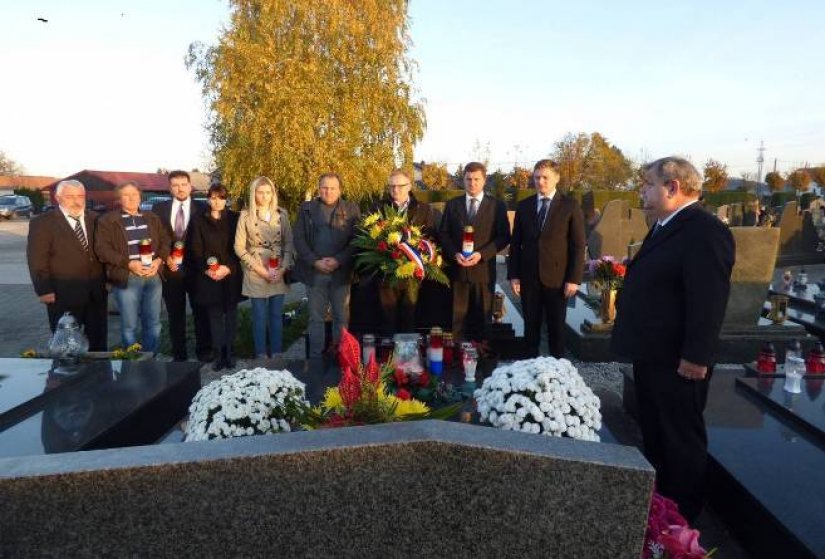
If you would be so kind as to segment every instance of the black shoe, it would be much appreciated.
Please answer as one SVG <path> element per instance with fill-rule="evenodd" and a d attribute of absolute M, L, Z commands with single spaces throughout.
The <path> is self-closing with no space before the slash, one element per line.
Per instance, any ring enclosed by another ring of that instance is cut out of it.
<path fill-rule="evenodd" d="M 219 371 L 223 370 L 226 366 L 226 363 L 223 358 L 219 357 L 219 358 L 214 360 L 212 364 L 212 369 L 215 371 Z"/>

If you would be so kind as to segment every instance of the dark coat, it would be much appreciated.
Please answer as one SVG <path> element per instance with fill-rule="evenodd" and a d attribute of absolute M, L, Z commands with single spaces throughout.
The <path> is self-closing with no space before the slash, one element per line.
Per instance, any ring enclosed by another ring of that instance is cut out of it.
<path fill-rule="evenodd" d="M 195 299 L 197 304 L 207 306 L 224 306 L 237 304 L 241 297 L 242 272 L 240 261 L 234 251 L 234 238 L 238 220 L 238 213 L 230 210 L 224 210 L 220 220 L 213 219 L 210 212 L 200 213 L 190 221 L 189 246 L 185 253 L 184 267 L 195 279 L 196 284 Z M 215 281 L 205 274 L 207 267 L 207 258 L 215 256 L 219 263 L 229 267 L 231 273 L 221 281 Z"/>
<path fill-rule="evenodd" d="M 421 227 L 423 233 L 434 240 L 437 236 L 436 221 L 434 211 L 430 205 L 426 203 L 418 201 L 411 192 L 407 212 L 410 224 Z M 386 196 L 371 207 L 371 213 L 384 209 L 388 206 L 393 206 L 392 197 Z"/>
<path fill-rule="evenodd" d="M 582 284 L 585 253 L 585 238 L 583 214 L 576 200 L 557 192 L 554 197 L 547 214 L 543 227 L 540 231 L 537 223 L 537 196 L 530 197 L 520 202 L 516 211 L 508 261 L 508 279 L 517 279 L 524 283 L 542 285 L 549 288 L 561 288 L 566 283 Z"/>
<path fill-rule="evenodd" d="M 170 252 L 176 240 L 171 220 L 171 215 L 173 204 L 173 200 L 164 200 L 153 205 L 151 211 L 159 217 L 169 242 L 169 248 Z M 189 244 L 189 239 L 193 226 L 193 224 L 197 217 L 207 211 L 208 207 L 205 203 L 193 199 L 190 203 L 190 218 L 186 228 L 185 244 Z M 176 272 L 167 269 L 164 274 L 167 277 L 176 277 L 184 274 L 188 279 L 194 279 L 194 275 L 188 273 L 188 268 L 184 267 Z M 186 255 L 186 247 L 184 253 Z"/>
<path fill-rule="evenodd" d="M 333 272 L 333 282 L 340 284 L 349 283 L 354 263 L 354 248 L 351 243 L 355 232 L 355 226 L 360 217 L 360 212 L 358 208 L 353 202 L 340 199 L 332 214 L 331 220 L 333 232 L 334 253 L 329 255 L 320 255 L 316 253 L 314 240 L 316 232 L 316 225 L 322 221 L 321 200 L 317 198 L 301 204 L 293 231 L 293 241 L 295 252 L 295 264 L 294 275 L 295 281 L 300 281 L 311 285 L 315 273 L 314 262 L 325 256 L 334 257 L 341 266 Z"/>
<path fill-rule="evenodd" d="M 700 365 L 712 365 L 717 348 L 730 288 L 730 277 L 735 258 L 735 245 L 731 232 L 714 216 L 707 213 L 697 203 L 683 209 L 656 235 L 648 234 L 635 258 L 630 262 L 617 305 L 617 316 L 612 335 L 611 347 L 616 354 L 638 361 L 655 362 L 676 366 L 681 358 Z"/>
<path fill-rule="evenodd" d="M 466 205 L 466 195 L 459 196 L 447 202 L 439 229 L 439 239 L 442 245 L 444 256 L 451 265 L 449 271 L 451 279 L 460 281 L 476 283 L 490 283 L 494 268 L 491 264 L 497 253 L 507 247 L 510 241 L 510 229 L 504 202 L 485 194 L 473 222 L 469 223 Z M 473 225 L 475 250 L 481 254 L 481 262 L 471 267 L 462 267 L 455 263 L 455 254 L 460 253 L 463 239 L 463 233 L 465 225 Z"/>
<path fill-rule="evenodd" d="M 108 280 L 116 287 L 123 288 L 127 286 L 129 274 L 129 254 L 126 233 L 121 221 L 122 210 L 119 208 L 108 212 L 99 218 L 94 248 L 98 258 L 105 267 Z M 147 224 L 155 255 L 165 261 L 170 252 L 170 241 L 157 215 L 151 212 L 143 212 L 142 214 Z M 163 271 L 162 265 L 159 272 Z"/>
<path fill-rule="evenodd" d="M 89 250 L 85 251 L 60 208 L 32 219 L 29 228 L 27 250 L 28 266 L 35 291 L 38 296 L 53 293 L 62 306 L 80 306 L 92 301 L 105 301 L 107 296 L 105 289 L 105 273 L 103 265 L 98 259 L 94 252 L 97 222 L 97 214 L 87 211 L 83 214 Z"/>

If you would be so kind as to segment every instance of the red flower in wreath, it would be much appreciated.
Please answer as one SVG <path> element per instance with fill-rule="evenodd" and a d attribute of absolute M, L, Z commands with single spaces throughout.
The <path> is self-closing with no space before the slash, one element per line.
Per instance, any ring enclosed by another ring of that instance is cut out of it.
<path fill-rule="evenodd" d="M 428 372 L 426 371 L 422 371 L 418 379 L 418 383 L 420 387 L 427 387 L 430 383 L 430 376 Z"/>
<path fill-rule="evenodd" d="M 396 383 L 399 387 L 407 385 L 409 381 L 407 374 L 401 369 L 397 368 L 394 372 L 394 378 Z"/>
<path fill-rule="evenodd" d="M 626 273 L 626 266 L 622 264 L 618 263 L 613 263 L 613 270 L 614 274 L 621 278 L 625 277 Z"/>
<path fill-rule="evenodd" d="M 414 275 L 415 275 L 415 278 L 419 280 L 423 280 L 424 276 L 424 270 L 420 268 L 416 268 Z"/>
<path fill-rule="evenodd" d="M 398 250 L 393 250 L 391 254 L 391 257 L 396 260 L 401 258 L 402 255 L 400 251 Z"/>
<path fill-rule="evenodd" d="M 386 242 L 382 240 L 377 243 L 377 250 L 382 252 L 386 252 L 388 250 L 388 246 Z"/>
<path fill-rule="evenodd" d="M 410 400 L 412 396 L 410 392 L 406 389 L 402 388 L 396 392 L 397 399 L 398 398 L 401 400 Z"/>

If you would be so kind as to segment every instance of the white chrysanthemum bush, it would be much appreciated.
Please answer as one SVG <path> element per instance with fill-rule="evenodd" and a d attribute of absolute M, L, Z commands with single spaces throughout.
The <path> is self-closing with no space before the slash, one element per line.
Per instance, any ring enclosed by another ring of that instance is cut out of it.
<path fill-rule="evenodd" d="M 195 441 L 291 431 L 300 419 L 301 411 L 309 405 L 305 397 L 305 384 L 299 381 L 288 371 L 268 370 L 263 367 L 250 370 L 245 369 L 223 377 L 203 387 L 196 395 L 189 409 L 190 416 L 186 431 L 186 441 Z"/>
<path fill-rule="evenodd" d="M 600 400 L 586 384 L 570 360 L 541 357 L 534 359 L 524 360 L 496 368 L 475 393 L 480 419 L 502 429 L 594 441 L 600 441 L 597 431 L 601 428 Z"/>

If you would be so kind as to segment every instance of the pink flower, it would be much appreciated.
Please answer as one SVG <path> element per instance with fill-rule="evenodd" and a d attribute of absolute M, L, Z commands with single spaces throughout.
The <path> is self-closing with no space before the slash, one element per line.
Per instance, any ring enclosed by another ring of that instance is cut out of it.
<path fill-rule="evenodd" d="M 685 526 L 675 525 L 671 525 L 667 531 L 661 535 L 660 542 L 664 547 L 666 552 L 675 559 L 703 559 L 706 555 L 706 550 L 701 547 L 699 543 L 699 531 Z"/>

